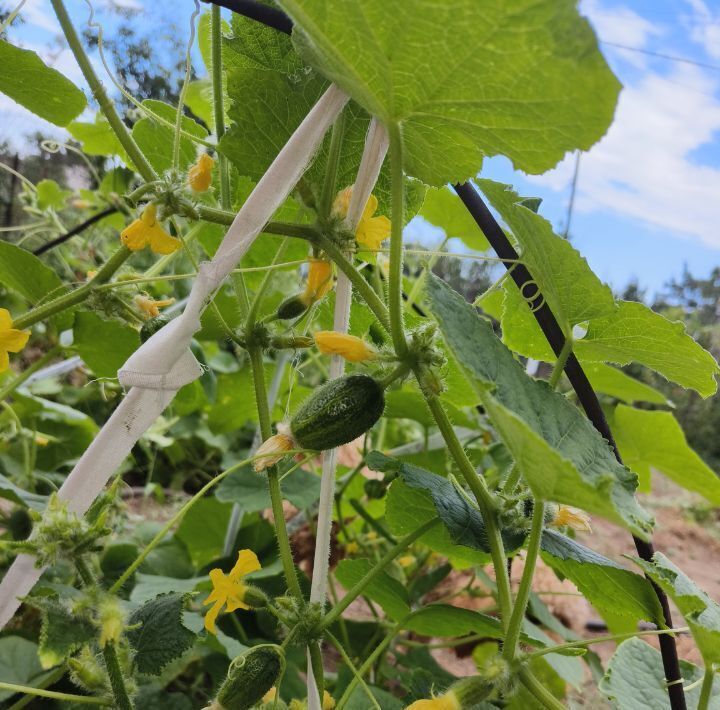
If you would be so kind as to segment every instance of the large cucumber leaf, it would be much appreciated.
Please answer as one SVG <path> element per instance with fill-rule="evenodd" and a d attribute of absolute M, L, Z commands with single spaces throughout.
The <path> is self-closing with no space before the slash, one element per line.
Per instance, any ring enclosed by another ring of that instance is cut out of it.
<path fill-rule="evenodd" d="M 652 519 L 638 504 L 634 496 L 637 485 L 637 476 L 617 462 L 610 447 L 578 409 L 545 382 L 532 379 L 495 335 L 489 322 L 485 320 L 458 294 L 435 276 L 427 282 L 431 308 L 451 349 L 472 380 L 490 417 L 534 493 L 539 498 L 577 506 L 625 526 L 640 537 L 647 538 L 652 528 Z"/>
<path fill-rule="evenodd" d="M 590 148 L 605 132 L 611 120 L 620 86 L 597 49 L 597 42 L 589 23 L 578 14 L 573 0 L 464 0 L 442 3 L 432 0 L 404 0 L 391 6 L 384 0 L 280 0 L 280 4 L 295 20 L 294 42 L 307 62 L 350 94 L 364 109 L 387 123 L 402 123 L 407 151 L 406 166 L 408 173 L 433 186 L 467 179 L 478 172 L 484 155 L 506 154 L 519 169 L 538 174 L 554 166 L 569 150 Z"/>

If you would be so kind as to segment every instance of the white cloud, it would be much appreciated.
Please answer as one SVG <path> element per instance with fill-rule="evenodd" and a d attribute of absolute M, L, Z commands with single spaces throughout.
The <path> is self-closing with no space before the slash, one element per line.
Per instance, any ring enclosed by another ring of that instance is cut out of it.
<path fill-rule="evenodd" d="M 720 167 L 701 164 L 695 157 L 704 146 L 717 142 L 720 137 L 720 101 L 714 95 L 719 87 L 717 78 L 697 67 L 677 64 L 666 77 L 649 71 L 636 85 L 627 86 L 621 94 L 614 122 L 605 138 L 582 158 L 576 206 L 578 210 L 614 212 L 679 235 L 698 238 L 708 245 L 720 249 Z M 573 158 L 568 158 L 554 170 L 544 176 L 532 178 L 556 190 L 566 190 L 572 174 Z"/>
<path fill-rule="evenodd" d="M 691 11 L 691 14 L 682 18 L 692 40 L 701 45 L 708 55 L 716 59 L 720 59 L 720 12 L 713 12 L 703 0 L 685 0 Z"/>

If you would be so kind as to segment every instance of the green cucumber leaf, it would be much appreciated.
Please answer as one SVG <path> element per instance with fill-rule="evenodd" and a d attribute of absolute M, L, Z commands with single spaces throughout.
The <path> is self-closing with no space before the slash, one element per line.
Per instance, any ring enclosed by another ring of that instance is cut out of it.
<path fill-rule="evenodd" d="M 42 681 L 44 672 L 38 657 L 38 645 L 20 636 L 6 636 L 0 639 L 0 677 L 4 682 L 37 687 Z M 4 701 L 16 694 L 14 691 L 0 690 L 0 701 Z"/>
<path fill-rule="evenodd" d="M 458 294 L 436 277 L 432 277 L 427 284 L 431 307 L 448 345 L 473 380 L 473 384 L 494 424 L 535 495 L 542 500 L 551 500 L 576 506 L 597 514 L 626 527 L 642 538 L 647 538 L 652 528 L 652 520 L 636 501 L 637 476 L 617 462 L 608 444 L 577 408 L 545 382 L 532 379 L 495 335 L 490 324 Z"/>
<path fill-rule="evenodd" d="M 435 511 L 440 518 L 454 544 L 486 553 L 490 551 L 486 527 L 479 510 L 471 505 L 448 479 L 416 466 L 387 456 L 377 451 L 371 451 L 366 458 L 367 464 L 371 469 L 387 473 L 397 473 L 403 484 L 409 489 L 421 491 L 429 496 Z M 503 530 L 501 534 L 507 553 L 511 552 L 522 546 L 526 536 L 524 531 Z M 387 513 L 388 521 L 392 524 L 389 502 Z"/>
<path fill-rule="evenodd" d="M 599 685 L 599 689 L 613 704 L 617 710 L 638 710 L 642 708 L 651 708 L 655 710 L 669 710 L 671 706 L 668 696 L 662 660 L 660 652 L 639 638 L 631 638 L 621 643 L 611 660 L 605 674 Z M 685 687 L 691 686 L 685 693 L 687 707 L 691 710 L 697 708 L 700 695 L 700 682 L 704 673 L 703 669 L 685 660 L 680 660 L 680 671 Z M 711 698 L 708 706 L 709 710 L 720 710 L 720 683 L 716 677 Z"/>
<path fill-rule="evenodd" d="M 182 615 L 188 595 L 179 593 L 169 593 L 160 595 L 146 602 L 131 614 L 127 621 L 128 629 L 127 633 L 128 639 L 135 652 L 133 662 L 140 673 L 159 675 L 167 664 L 179 657 L 194 644 L 196 635 L 182 624 Z"/>
<path fill-rule="evenodd" d="M 635 402 L 644 402 L 663 405 L 669 405 L 668 401 L 664 395 L 653 387 L 630 376 L 615 367 L 597 362 L 595 363 L 581 363 L 586 374 L 594 390 L 631 404 Z"/>
<path fill-rule="evenodd" d="M 640 490 L 650 491 L 651 469 L 660 472 L 686 489 L 699 493 L 715 505 L 720 505 L 720 479 L 717 475 L 688 444 L 684 432 L 672 413 L 665 411 L 653 411 L 641 410 L 619 404 L 614 411 L 611 426 L 618 447 L 625 463 L 639 475 Z"/>
<path fill-rule="evenodd" d="M 497 618 L 489 616 L 481 612 L 445 604 L 434 603 L 425 606 L 413 612 L 403 623 L 403 628 L 425 636 L 434 637 L 458 637 L 473 633 L 493 638 L 502 639 L 504 635 L 501 623 Z"/>
<path fill-rule="evenodd" d="M 99 377 L 106 377 L 113 378 L 117 377 L 117 372 L 140 344 L 139 332 L 135 328 L 116 320 L 106 320 L 93 311 L 81 311 L 76 314 L 73 332 L 73 343 L 78 353 L 88 367 Z"/>
<path fill-rule="evenodd" d="M 39 208 L 45 210 L 45 209 L 62 210 L 66 205 L 67 198 L 72 195 L 72 191 L 61 189 L 56 180 L 44 179 L 37 183 L 36 187 L 37 193 L 37 203 Z"/>
<path fill-rule="evenodd" d="M 219 501 L 237 503 L 244 512 L 253 512 L 267 509 L 271 507 L 267 478 L 258 474 L 248 465 L 225 478 L 217 487 L 215 495 Z M 310 508 L 320 497 L 320 477 L 300 467 L 282 480 L 282 495 L 296 507 L 304 510 Z"/>
<path fill-rule="evenodd" d="M 486 251 L 489 247 L 489 243 L 473 218 L 463 205 L 459 197 L 445 187 L 428 189 L 419 215 L 429 223 L 444 230 L 447 238 L 459 238 L 468 248 L 480 251 Z"/>
<path fill-rule="evenodd" d="M 685 618 L 700 652 L 706 664 L 720 664 L 720 606 L 714 601 L 662 553 L 656 551 L 651 562 L 634 558 L 635 563 L 671 598 Z"/>
<path fill-rule="evenodd" d="M 570 333 L 572 326 L 587 320 L 611 314 L 616 310 L 615 301 L 611 290 L 593 272 L 587 262 L 569 242 L 555 234 L 550 223 L 537 213 L 521 204 L 523 198 L 508 185 L 485 179 L 478 179 L 478 185 L 505 222 L 509 226 L 516 241 L 521 260 L 532 276 L 534 283 L 523 285 L 523 296 L 532 297 L 539 289 L 566 334 Z"/>
<path fill-rule="evenodd" d="M 63 294 L 66 289 L 61 280 L 54 271 L 47 266 L 37 257 L 28 251 L 8 242 L 0 241 L 0 284 L 9 289 L 19 294 L 34 305 L 51 300 Z"/>
<path fill-rule="evenodd" d="M 720 368 L 712 355 L 688 335 L 683 323 L 671 321 L 639 302 L 618 301 L 618 311 L 611 315 L 591 320 L 586 335 L 575 343 L 574 350 L 582 361 L 603 361 L 624 365 L 634 361 L 653 369 L 667 379 L 686 388 L 692 388 L 705 398 L 717 392 L 716 375 L 720 372 Z"/>
<path fill-rule="evenodd" d="M 82 122 L 74 121 L 67 126 L 67 130 L 75 139 L 81 143 L 83 152 L 89 155 L 110 156 L 119 156 L 126 165 L 130 164 L 128 156 L 106 118 L 100 111 L 96 116 L 94 122 Z"/>
<path fill-rule="evenodd" d="M 643 620 L 662 624 L 662 610 L 649 582 L 641 576 L 624 568 L 612 560 L 555 531 L 544 530 L 541 546 L 541 555 L 544 561 L 561 576 L 570 580 L 596 609 L 602 614 L 607 613 L 618 614 L 631 617 L 635 621 Z"/>
<path fill-rule="evenodd" d="M 363 591 L 363 595 L 376 602 L 391 619 L 399 621 L 405 618 L 410 612 L 407 590 L 402 583 L 385 572 L 381 572 Z M 361 580 L 374 566 L 373 561 L 362 558 L 360 559 L 343 559 L 337 566 L 335 574 L 341 585 L 348 590 Z"/>
<path fill-rule="evenodd" d="M 150 116 L 145 116 L 135 123 L 132 130 L 132 135 L 141 150 L 155 171 L 160 175 L 172 167 L 174 128 L 177 115 L 176 108 L 163 102 L 156 100 L 147 99 L 141 104 L 163 119 L 170 122 L 170 126 L 160 122 Z M 181 135 L 180 140 L 180 152 L 179 169 L 183 171 L 196 162 L 198 150 L 196 143 L 189 138 Z M 182 124 L 182 129 L 188 133 L 202 139 L 206 138 L 208 134 L 205 128 L 189 117 L 183 115 Z"/>
<path fill-rule="evenodd" d="M 541 173 L 557 164 L 568 150 L 587 149 L 602 137 L 612 119 L 620 85 L 605 64 L 588 21 L 580 16 L 571 0 L 496 0 L 479 4 L 474 0 L 440 3 L 430 0 L 406 0 L 391 7 L 383 0 L 279 0 L 295 23 L 293 41 L 304 59 L 355 99 L 369 113 L 388 123 L 403 123 L 407 173 L 435 187 L 466 179 L 478 173 L 484 155 L 504 154 L 525 172 Z"/>
<path fill-rule="evenodd" d="M 87 102 L 85 94 L 60 72 L 47 66 L 35 52 L 17 47 L 0 38 L 0 65 L 3 69 L 0 73 L 0 91 L 36 115 L 58 126 L 65 126 L 69 123 L 85 109 Z"/>

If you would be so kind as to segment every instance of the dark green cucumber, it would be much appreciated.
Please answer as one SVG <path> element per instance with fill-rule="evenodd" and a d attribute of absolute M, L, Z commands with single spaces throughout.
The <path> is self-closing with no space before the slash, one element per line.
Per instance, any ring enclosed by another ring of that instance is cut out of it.
<path fill-rule="evenodd" d="M 284 669 L 285 663 L 283 651 L 279 646 L 271 644 L 263 644 L 249 649 L 235 658 L 230 665 L 227 676 L 212 707 L 216 710 L 248 710 L 258 704 L 264 695 L 274 686 Z"/>
<path fill-rule="evenodd" d="M 142 326 L 140 332 L 141 342 L 145 342 L 153 335 L 169 322 L 164 316 L 157 316 L 145 321 Z"/>
<path fill-rule="evenodd" d="M 298 294 L 285 299 L 278 307 L 276 313 L 277 319 L 286 320 L 294 319 L 302 315 L 307 310 L 308 306 L 302 299 L 300 294 Z"/>
<path fill-rule="evenodd" d="M 301 448 L 321 451 L 333 448 L 352 441 L 364 433 L 374 425 L 382 415 L 385 404 L 383 387 L 373 378 L 363 374 L 353 374 L 335 379 L 318 388 L 302 405 L 291 421 L 290 426 L 294 438 Z"/>

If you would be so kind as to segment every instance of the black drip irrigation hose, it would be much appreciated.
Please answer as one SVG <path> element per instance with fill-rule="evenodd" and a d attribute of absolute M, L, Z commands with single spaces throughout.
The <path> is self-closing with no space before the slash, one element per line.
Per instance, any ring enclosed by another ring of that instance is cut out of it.
<path fill-rule="evenodd" d="M 518 261 L 519 256 L 477 191 L 470 183 L 454 185 L 455 191 L 500 258 L 513 279 L 523 294 L 528 283 L 536 283 L 525 266 Z M 608 441 L 618 461 L 622 463 L 621 457 L 598 399 L 583 369 L 572 352 L 567 360 L 564 370 L 588 418 L 600 434 Z M 687 710 L 675 639 L 670 634 L 660 634 L 659 641 L 668 693 L 672 710 Z M 288 34 L 292 31 L 292 20 L 281 11 L 264 5 L 253 0 L 209 0 L 214 3 Z M 559 355 L 565 343 L 564 333 L 541 293 L 537 289 L 529 303 L 536 319 L 554 352 Z M 653 581 L 648 579 L 662 608 L 665 623 L 669 629 L 673 627 L 672 619 L 667 596 Z M 654 554 L 654 545 L 632 536 L 639 556 L 649 562 Z"/>
<path fill-rule="evenodd" d="M 39 256 L 56 247 L 80 233 L 105 217 L 118 211 L 118 207 L 109 207 L 92 216 L 85 221 L 77 225 L 66 233 L 35 249 L 32 253 L 37 256 Z"/>

